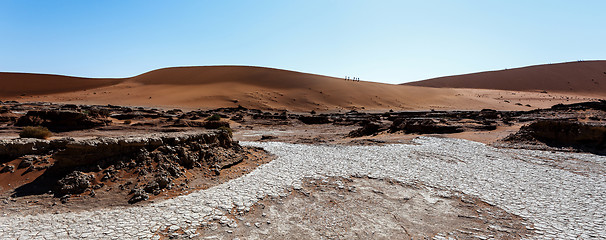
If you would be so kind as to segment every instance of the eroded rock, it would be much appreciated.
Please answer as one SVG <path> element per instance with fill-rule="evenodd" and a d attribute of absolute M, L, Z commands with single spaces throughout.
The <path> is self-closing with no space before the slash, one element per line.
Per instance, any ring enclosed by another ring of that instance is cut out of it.
<path fill-rule="evenodd" d="M 352 131 L 347 135 L 350 137 L 358 137 L 367 136 L 375 134 L 384 130 L 382 126 L 376 123 L 374 123 L 370 122 L 365 124 L 360 128 Z"/>
<path fill-rule="evenodd" d="M 559 120 L 538 120 L 521 128 L 518 132 L 507 137 L 502 141 L 507 142 L 531 144 L 542 143 L 552 147 L 563 148 L 569 148 L 601 154 L 606 153 L 606 125 L 596 123 L 592 124 L 575 121 Z"/>
<path fill-rule="evenodd" d="M 18 166 L 19 169 L 26 168 L 32 166 L 36 158 L 34 157 L 24 157 L 21 161 L 19 165 Z"/>
<path fill-rule="evenodd" d="M 92 186 L 90 181 L 94 178 L 92 176 L 79 171 L 74 171 L 58 181 L 57 184 L 57 193 L 64 194 L 77 194 L 82 193 Z"/>
<path fill-rule="evenodd" d="M 25 116 L 20 117 L 16 122 L 15 125 L 20 126 L 43 126 L 52 131 L 56 131 L 60 132 L 65 131 L 69 131 L 85 129 L 89 129 L 101 126 L 105 126 L 111 122 L 108 120 L 93 118 L 83 113 L 74 111 L 46 110 L 33 110 L 28 112 Z"/>
<path fill-rule="evenodd" d="M 328 116 L 300 116 L 298 119 L 302 122 L 306 124 L 324 124 L 331 123 L 330 117 L 329 119 Z"/>
<path fill-rule="evenodd" d="M 406 133 L 418 133 L 422 134 L 441 133 L 452 133 L 461 132 L 464 130 L 458 126 L 441 123 L 433 119 L 403 119 L 395 119 L 390 127 L 390 131 L 393 132 L 403 131 Z"/>
<path fill-rule="evenodd" d="M 149 199 L 149 195 L 143 190 L 138 188 L 132 191 L 133 195 L 129 200 L 128 202 L 131 204 L 138 203 L 136 202 L 144 201 Z"/>

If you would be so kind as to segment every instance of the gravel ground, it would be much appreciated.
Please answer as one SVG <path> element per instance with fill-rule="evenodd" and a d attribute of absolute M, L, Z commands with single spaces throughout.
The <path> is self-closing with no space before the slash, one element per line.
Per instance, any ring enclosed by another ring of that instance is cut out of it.
<path fill-rule="evenodd" d="M 329 146 L 247 142 L 241 144 L 261 147 L 278 156 L 276 160 L 261 166 L 249 174 L 216 187 L 161 202 L 135 207 L 57 214 L 0 216 L 0 239 L 28 238 L 57 239 L 90 237 L 123 239 L 146 238 L 160 238 L 161 234 L 178 234 L 194 237 L 198 228 L 205 223 L 213 220 L 233 224 L 226 214 L 246 211 L 256 202 L 266 196 L 278 197 L 285 194 L 287 188 L 300 188 L 303 178 L 340 177 L 350 176 L 392 179 L 403 182 L 420 182 L 426 185 L 449 189 L 476 196 L 509 212 L 528 219 L 535 227 L 536 238 L 543 239 L 588 239 L 606 236 L 606 177 L 601 170 L 586 170 L 587 164 L 603 169 L 606 164 L 606 157 L 589 154 L 561 153 L 528 150 L 498 149 L 467 140 L 421 137 L 414 140 L 412 145 L 356 146 L 333 145 Z"/>

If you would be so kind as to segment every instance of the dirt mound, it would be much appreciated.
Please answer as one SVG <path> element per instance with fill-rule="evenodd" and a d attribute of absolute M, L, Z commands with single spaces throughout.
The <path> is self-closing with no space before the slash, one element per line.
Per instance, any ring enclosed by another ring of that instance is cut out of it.
<path fill-rule="evenodd" d="M 492 89 L 522 91 L 534 90 L 545 91 L 568 92 L 585 92 L 602 93 L 606 92 L 606 61 L 585 61 L 581 62 L 573 62 L 525 67 L 505 70 L 484 72 L 461 75 L 443 77 L 414 82 L 408 83 L 404 85 L 444 88 L 461 88 Z"/>

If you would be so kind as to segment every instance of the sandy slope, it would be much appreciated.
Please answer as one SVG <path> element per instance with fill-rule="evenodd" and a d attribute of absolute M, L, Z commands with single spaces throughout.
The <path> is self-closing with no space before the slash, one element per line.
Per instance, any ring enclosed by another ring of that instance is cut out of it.
<path fill-rule="evenodd" d="M 122 79 L 98 79 L 73 77 L 57 75 L 41 74 L 17 73 L 4 73 L 0 72 L 0 96 L 4 97 L 17 96 L 24 94 L 28 95 L 45 94 L 49 94 L 65 92 L 70 92 L 112 85 L 122 82 Z"/>
<path fill-rule="evenodd" d="M 85 104 L 109 104 L 166 108 L 203 109 L 240 106 L 269 110 L 310 111 L 334 111 L 356 109 L 383 111 L 388 110 L 443 109 L 479 109 L 486 108 L 519 110 L 532 108 L 523 105 L 529 104 L 533 107 L 547 107 L 560 102 L 581 101 L 599 97 L 599 94 L 549 94 L 492 90 L 434 88 L 369 82 L 356 82 L 325 76 L 269 68 L 237 66 L 208 66 L 206 67 L 184 67 L 160 69 L 129 78 L 119 79 L 90 79 L 50 75 L 5 73 L 0 75 L 0 100 L 65 102 Z M 25 92 L 27 96 L 18 96 Z"/>
<path fill-rule="evenodd" d="M 554 64 L 532 66 L 505 70 L 484 72 L 461 75 L 443 77 L 414 82 L 408 83 L 404 85 L 446 88 L 466 88 L 507 90 L 524 91 L 532 90 L 562 92 L 589 93 L 595 93 L 606 94 L 606 61 L 584 61 L 582 62 L 573 62 Z"/>

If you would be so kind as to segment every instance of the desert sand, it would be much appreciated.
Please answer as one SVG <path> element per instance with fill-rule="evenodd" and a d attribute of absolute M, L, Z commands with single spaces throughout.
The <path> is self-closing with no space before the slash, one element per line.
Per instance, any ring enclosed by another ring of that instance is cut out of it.
<path fill-rule="evenodd" d="M 77 91 L 107 86 L 121 82 L 121 79 L 96 79 L 45 74 L 0 72 L 0 96 L 5 97 L 12 97 L 22 95 L 40 95 L 62 93 Z"/>
<path fill-rule="evenodd" d="M 417 86 L 358 81 L 270 68 L 239 66 L 182 67 L 160 69 L 129 78 L 97 79 L 26 73 L 0 73 L 0 227 L 0 238 L 91 239 L 235 239 L 315 239 L 319 238 L 458 239 L 588 239 L 606 235 L 603 227 L 605 196 L 606 103 L 596 71 L 603 62 L 578 62 L 474 74 L 485 78 L 452 77 L 457 84 Z M 547 81 L 552 88 L 536 88 L 536 82 Z M 584 78 L 596 75 L 589 84 Z"/>
<path fill-rule="evenodd" d="M 463 88 L 486 89 L 508 90 L 519 91 L 541 91 L 573 93 L 595 93 L 602 94 L 606 92 L 606 61 L 582 61 L 553 64 L 532 66 L 496 71 L 492 71 L 436 78 L 408 83 L 404 84 L 410 86 L 418 86 L 444 88 Z"/>
<path fill-rule="evenodd" d="M 533 76 L 542 76 L 547 74 L 543 67 L 532 67 L 520 70 L 513 70 L 490 73 L 495 76 L 488 86 L 476 85 L 474 81 L 451 81 L 460 84 L 445 88 L 423 87 L 419 86 L 387 84 L 367 81 L 348 81 L 344 79 L 270 68 L 241 66 L 206 66 L 202 67 L 181 67 L 160 69 L 129 78 L 115 79 L 92 79 L 53 75 L 18 73 L 0 73 L 0 97 L 6 100 L 55 102 L 85 104 L 108 104 L 134 106 L 147 106 L 161 108 L 204 109 L 241 106 L 249 108 L 278 111 L 283 110 L 302 112 L 314 111 L 321 112 L 357 110 L 373 111 L 400 110 L 425 110 L 429 109 L 452 110 L 477 110 L 485 108 L 504 110 L 525 110 L 541 107 L 548 107 L 558 103 L 567 103 L 593 100 L 604 97 L 606 91 L 581 91 L 586 88 L 570 89 L 555 86 L 556 92 L 529 91 L 537 81 L 528 82 L 529 87 L 517 87 L 507 89 L 500 80 L 508 78 L 512 73 Z M 545 66 L 552 68 L 560 66 L 564 68 L 561 72 L 572 71 L 570 66 L 589 66 L 576 68 L 577 72 L 587 70 L 593 74 L 600 65 L 606 66 L 606 62 L 585 62 Z M 594 78 L 606 85 L 606 74 L 601 73 L 604 79 Z M 472 89 L 476 87 L 482 87 L 487 89 Z"/>

